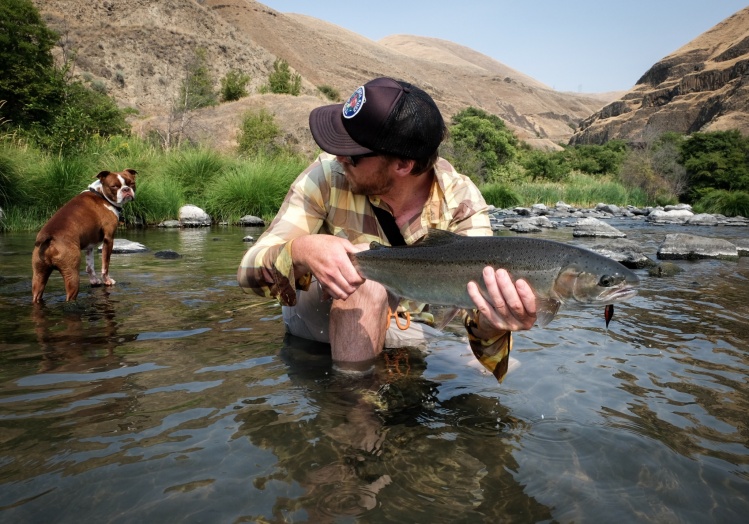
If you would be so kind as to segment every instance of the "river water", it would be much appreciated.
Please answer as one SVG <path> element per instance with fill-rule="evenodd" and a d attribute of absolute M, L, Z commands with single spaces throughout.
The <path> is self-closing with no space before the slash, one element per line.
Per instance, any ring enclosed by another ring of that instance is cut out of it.
<path fill-rule="evenodd" d="M 459 326 L 450 324 L 444 337 L 425 350 L 387 352 L 371 377 L 352 378 L 333 371 L 327 347 L 285 337 L 278 304 L 240 292 L 234 276 L 244 249 L 241 237 L 261 230 L 222 227 L 197 230 L 127 230 L 118 236 L 147 245 L 149 253 L 112 256 L 113 289 L 90 288 L 84 280 L 77 304 L 66 304 L 59 274 L 52 275 L 41 309 L 30 306 L 30 259 L 34 233 L 0 234 L 0 519 L 4 522 L 430 522 L 745 522 L 749 500 L 749 260 L 678 262 L 686 271 L 669 278 L 643 277 L 640 295 L 619 307 L 607 331 L 601 310 L 565 311 L 545 328 L 516 334 L 514 355 L 521 364 L 500 384 L 474 366 Z M 729 239 L 749 237 L 749 228 L 689 228 L 616 222 L 652 256 L 667 232 L 686 232 Z M 600 243 L 574 240 L 568 227 L 541 235 L 581 244 Z M 183 258 L 163 261 L 153 254 L 168 248 Z"/>

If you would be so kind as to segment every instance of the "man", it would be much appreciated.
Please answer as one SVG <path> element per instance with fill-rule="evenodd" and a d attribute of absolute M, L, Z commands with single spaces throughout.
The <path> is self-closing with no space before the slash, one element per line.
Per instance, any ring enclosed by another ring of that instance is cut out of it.
<path fill-rule="evenodd" d="M 393 326 L 385 330 L 389 318 L 387 292 L 381 284 L 363 279 L 353 267 L 348 254 L 367 249 L 370 242 L 413 244 L 435 228 L 472 236 L 491 235 L 487 206 L 475 185 L 438 155 L 438 147 L 448 132 L 434 100 L 418 87 L 389 78 L 377 78 L 359 87 L 346 103 L 319 107 L 311 112 L 309 122 L 313 137 L 324 153 L 296 179 L 272 224 L 244 256 L 238 270 L 238 284 L 261 295 L 277 297 L 283 306 L 287 330 L 294 335 L 330 343 L 335 365 L 356 369 L 358 364 L 368 366 L 399 329 Z M 484 297 L 472 281 L 467 289 L 477 308 L 464 318 L 473 352 L 500 380 L 506 371 L 511 343 L 511 331 L 531 328 L 536 318 L 535 297 L 525 281 L 513 283 L 505 271 L 486 267 L 483 276 L 489 296 Z"/>

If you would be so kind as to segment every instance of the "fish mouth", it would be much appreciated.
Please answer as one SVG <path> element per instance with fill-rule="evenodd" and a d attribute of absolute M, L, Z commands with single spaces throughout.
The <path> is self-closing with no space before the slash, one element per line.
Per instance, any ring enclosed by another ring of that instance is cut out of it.
<path fill-rule="evenodd" d="M 611 290 L 607 293 L 603 294 L 600 298 L 603 303 L 607 304 L 622 301 L 629 299 L 635 296 L 638 292 L 637 288 L 630 286 L 625 286 L 614 290 Z"/>

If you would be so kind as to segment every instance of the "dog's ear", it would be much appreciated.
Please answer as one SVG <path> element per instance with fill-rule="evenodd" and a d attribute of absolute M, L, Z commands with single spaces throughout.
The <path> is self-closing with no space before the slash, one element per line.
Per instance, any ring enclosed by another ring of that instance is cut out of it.
<path fill-rule="evenodd" d="M 124 170 L 124 171 L 130 174 L 131 174 L 134 178 L 137 173 L 137 171 L 133 169 L 129 168 L 128 168 Z"/>
<path fill-rule="evenodd" d="M 100 180 L 101 180 L 107 177 L 110 173 L 109 171 L 102 171 L 97 174 L 97 178 Z"/>

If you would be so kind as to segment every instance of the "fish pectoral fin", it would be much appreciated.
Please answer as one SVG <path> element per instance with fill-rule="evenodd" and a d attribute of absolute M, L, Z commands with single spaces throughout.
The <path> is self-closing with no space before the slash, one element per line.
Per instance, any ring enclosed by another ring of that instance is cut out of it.
<path fill-rule="evenodd" d="M 557 300 L 549 298 L 547 299 L 540 299 L 536 298 L 537 314 L 537 324 L 541 327 L 546 326 L 556 315 L 560 307 L 561 303 Z"/>
<path fill-rule="evenodd" d="M 391 311 L 396 311 L 399 305 L 401 298 L 390 290 L 387 290 L 387 297 L 388 305 Z"/>
<path fill-rule="evenodd" d="M 452 306 L 441 306 L 429 305 L 429 311 L 432 315 L 434 320 L 433 323 L 434 328 L 441 331 L 463 308 Z"/>

